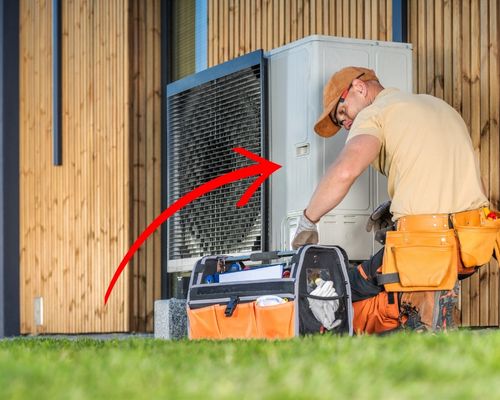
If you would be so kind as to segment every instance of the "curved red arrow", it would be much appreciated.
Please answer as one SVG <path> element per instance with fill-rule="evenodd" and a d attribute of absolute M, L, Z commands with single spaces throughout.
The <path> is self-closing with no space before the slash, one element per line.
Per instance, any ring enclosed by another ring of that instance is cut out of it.
<path fill-rule="evenodd" d="M 223 175 L 203 184 L 182 197 L 175 202 L 165 210 L 143 231 L 130 248 L 126 254 L 115 272 L 106 292 L 104 302 L 106 304 L 116 282 L 127 264 L 138 249 L 151 234 L 164 222 L 175 213 L 196 199 L 213 190 L 226 184 L 255 175 L 260 175 L 249 187 L 236 204 L 237 207 L 241 207 L 247 204 L 252 195 L 267 178 L 273 173 L 278 170 L 281 166 L 263 158 L 243 148 L 234 148 L 233 151 L 241 154 L 257 162 L 256 164 L 233 171 Z"/>

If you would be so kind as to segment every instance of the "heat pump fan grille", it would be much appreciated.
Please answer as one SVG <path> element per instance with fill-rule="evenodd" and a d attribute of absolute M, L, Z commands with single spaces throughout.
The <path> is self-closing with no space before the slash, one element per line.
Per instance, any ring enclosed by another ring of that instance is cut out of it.
<path fill-rule="evenodd" d="M 236 147 L 242 147 L 262 156 L 262 108 L 263 104 L 262 63 L 246 67 L 179 92 L 168 97 L 168 191 L 170 204 L 202 184 L 229 172 L 252 164 L 252 161 L 231 150 Z M 168 226 L 168 259 L 173 260 L 198 257 L 209 254 L 216 254 L 248 252 L 262 249 L 263 215 L 263 194 L 260 188 L 245 207 L 237 208 L 236 203 L 256 177 L 251 177 L 219 188 L 207 194 L 185 207 L 170 218 Z"/>

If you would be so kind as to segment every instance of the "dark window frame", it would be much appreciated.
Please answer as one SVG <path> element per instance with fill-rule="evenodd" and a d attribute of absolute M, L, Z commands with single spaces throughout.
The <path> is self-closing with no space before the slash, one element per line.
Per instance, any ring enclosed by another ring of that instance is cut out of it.
<path fill-rule="evenodd" d="M 0 130 L 0 337 L 20 335 L 20 282 L 19 273 L 20 269 L 19 254 L 20 250 L 19 239 L 19 3 L 15 1 L 0 0 Z"/>

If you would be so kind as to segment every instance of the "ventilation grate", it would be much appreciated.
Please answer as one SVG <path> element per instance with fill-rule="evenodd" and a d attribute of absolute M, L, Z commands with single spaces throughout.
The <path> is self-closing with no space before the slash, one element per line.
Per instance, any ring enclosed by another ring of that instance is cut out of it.
<path fill-rule="evenodd" d="M 252 164 L 252 161 L 231 150 L 236 147 L 242 147 L 262 156 L 263 136 L 262 120 L 263 100 L 263 64 L 261 56 L 258 64 L 239 69 L 168 96 L 168 195 L 170 204 L 200 185 L 226 173 Z M 168 259 L 173 260 L 193 258 L 211 254 L 245 253 L 263 249 L 263 229 L 265 220 L 262 188 L 258 190 L 245 207 L 236 208 L 236 203 L 256 177 L 251 177 L 219 188 L 194 201 L 169 219 L 168 228 Z"/>

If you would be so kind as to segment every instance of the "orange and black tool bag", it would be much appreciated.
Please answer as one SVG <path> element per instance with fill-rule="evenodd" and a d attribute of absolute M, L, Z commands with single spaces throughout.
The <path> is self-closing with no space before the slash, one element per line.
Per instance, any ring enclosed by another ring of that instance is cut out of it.
<path fill-rule="evenodd" d="M 347 273 L 348 261 L 345 252 L 338 246 L 307 245 L 295 252 L 269 252 L 238 256 L 213 255 L 204 257 L 195 264 L 190 280 L 187 300 L 188 334 L 190 339 L 247 339 L 251 338 L 284 339 L 306 334 L 320 333 L 343 334 L 353 335 L 352 323 L 353 317 L 351 291 Z M 232 274 L 230 270 L 236 264 L 236 270 L 250 270 L 282 265 L 282 277 L 248 280 L 221 281 L 220 274 Z M 322 287 L 316 285 L 327 283 L 335 292 L 334 296 L 315 295 Z M 264 296 L 278 297 L 282 302 L 274 305 L 264 305 L 258 301 Z M 318 309 L 323 318 L 317 319 Z M 332 303 L 336 311 L 330 313 Z M 261 265 L 250 265 L 257 262 Z M 217 274 L 219 279 L 213 279 Z"/>

